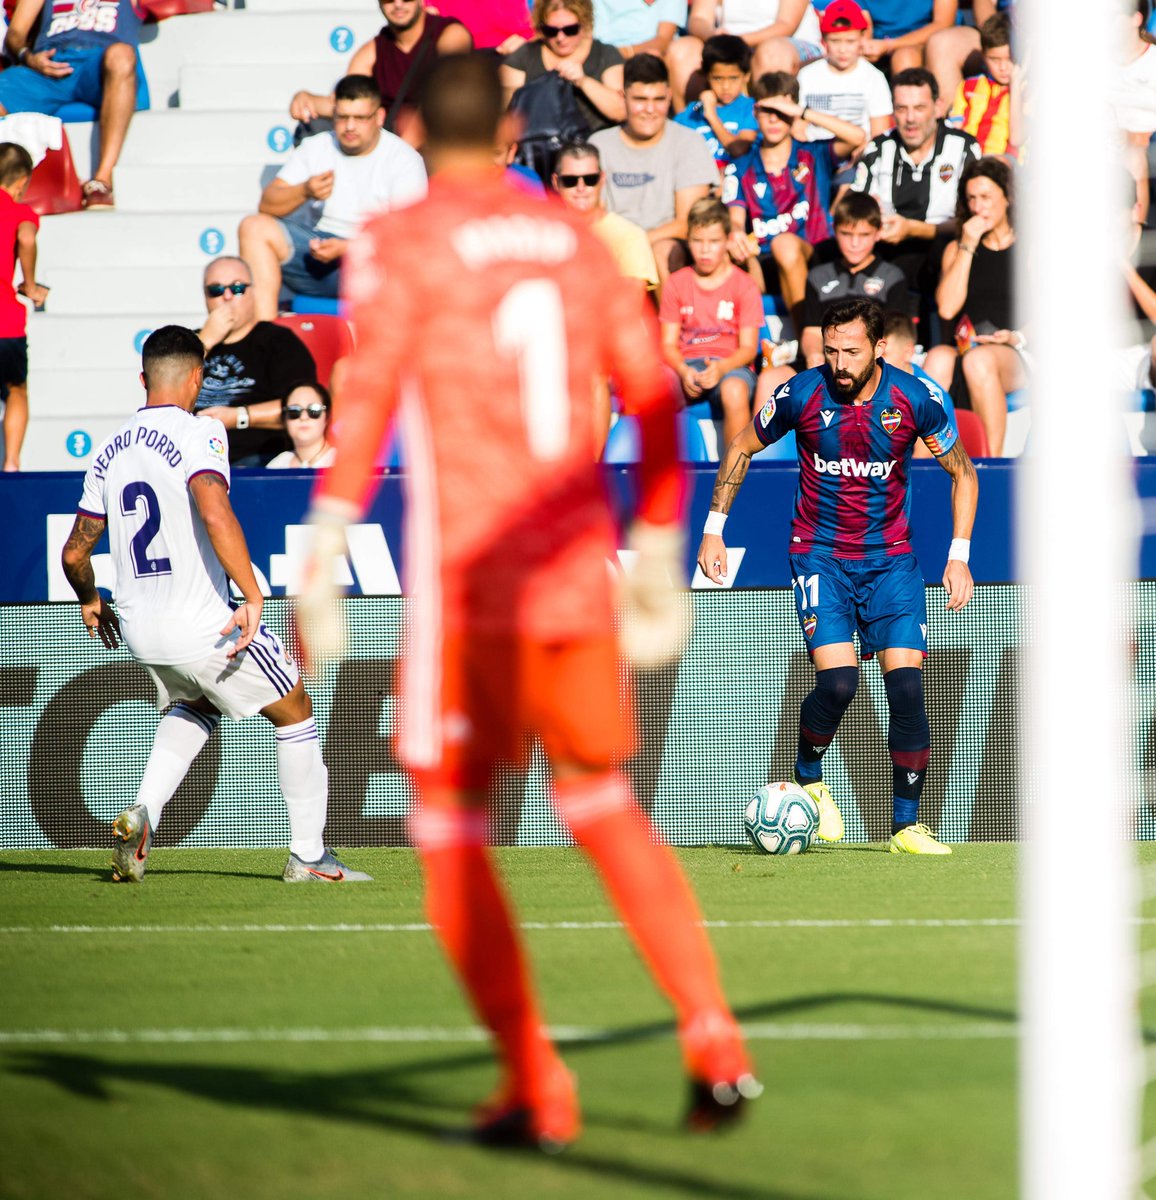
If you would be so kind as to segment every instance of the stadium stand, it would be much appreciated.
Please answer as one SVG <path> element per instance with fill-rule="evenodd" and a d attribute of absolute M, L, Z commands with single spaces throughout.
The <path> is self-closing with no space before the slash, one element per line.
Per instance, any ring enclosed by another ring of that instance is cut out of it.
<path fill-rule="evenodd" d="M 331 383 L 334 365 L 337 361 L 352 351 L 354 343 L 352 330 L 348 322 L 340 317 L 321 313 L 309 314 L 294 312 L 279 315 L 275 323 L 290 329 L 305 343 L 316 365 L 318 379 L 328 387 Z"/>
<path fill-rule="evenodd" d="M 42 223 L 38 277 L 52 288 L 46 311 L 29 320 L 31 418 L 22 456 L 24 470 L 53 470 L 85 468 L 90 451 L 136 406 L 140 343 L 150 330 L 171 320 L 197 328 L 202 323 L 201 271 L 216 255 L 237 252 L 236 226 L 292 147 L 293 127 L 285 109 L 294 89 L 303 84 L 328 89 L 345 68 L 352 49 L 377 32 L 381 18 L 372 6 L 300 4 L 290 0 L 267 0 L 244 8 L 175 15 L 143 28 L 141 51 L 152 107 L 134 117 L 116 173 L 117 210 L 108 214 L 65 213 Z M 75 178 L 89 177 L 97 140 L 90 121 L 65 125 Z M 61 191 L 68 191 L 61 166 Z"/>

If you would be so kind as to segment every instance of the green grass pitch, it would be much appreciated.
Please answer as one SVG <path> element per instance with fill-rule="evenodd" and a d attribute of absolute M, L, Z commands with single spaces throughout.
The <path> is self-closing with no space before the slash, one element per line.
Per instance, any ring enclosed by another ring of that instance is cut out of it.
<path fill-rule="evenodd" d="M 877 846 L 847 846 L 779 860 L 731 847 L 679 851 L 701 900 L 733 1005 L 749 1031 L 766 1092 L 740 1128 L 716 1138 L 690 1137 L 678 1128 L 684 1093 L 670 1012 L 651 984 L 580 854 L 558 849 L 496 851 L 522 921 L 548 1016 L 580 1081 L 586 1125 L 582 1140 L 558 1158 L 480 1150 L 449 1138 L 496 1078 L 492 1058 L 424 923 L 418 865 L 409 850 L 349 850 L 347 860 L 376 874 L 375 884 L 354 887 L 286 886 L 279 881 L 283 852 L 159 850 L 141 886 L 110 884 L 105 852 L 0 853 L 0 1122 L 4 1148 L 0 1195 L 6 1198 L 183 1197 L 690 1197 L 777 1200 L 993 1200 L 1017 1194 L 1015 847 L 967 844 L 946 859 L 899 859 Z"/>

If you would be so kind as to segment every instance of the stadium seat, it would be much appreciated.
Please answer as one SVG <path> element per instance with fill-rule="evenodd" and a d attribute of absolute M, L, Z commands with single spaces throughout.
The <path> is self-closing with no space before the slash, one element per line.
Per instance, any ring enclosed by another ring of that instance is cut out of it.
<path fill-rule="evenodd" d="M 34 168 L 23 200 L 40 216 L 81 211 L 81 185 L 74 165 L 68 140 L 64 137 L 60 150 L 47 150 L 42 161 Z"/>
<path fill-rule="evenodd" d="M 957 426 L 963 446 L 971 458 L 982 458 L 990 456 L 990 450 L 985 430 L 979 416 L 970 410 L 956 409 Z"/>
<path fill-rule="evenodd" d="M 321 314 L 335 316 L 340 316 L 341 301 L 323 297 L 295 296 L 292 301 L 291 307 L 293 312 L 297 314 Z"/>
<path fill-rule="evenodd" d="M 278 316 L 275 323 L 291 330 L 304 342 L 313 358 L 316 366 L 319 380 L 328 386 L 331 380 L 334 364 L 353 350 L 353 337 L 351 328 L 343 318 L 331 315 L 290 313 Z"/>
<path fill-rule="evenodd" d="M 139 0 L 138 8 L 143 19 L 149 22 L 156 22 L 180 15 L 213 12 L 215 0 Z"/>

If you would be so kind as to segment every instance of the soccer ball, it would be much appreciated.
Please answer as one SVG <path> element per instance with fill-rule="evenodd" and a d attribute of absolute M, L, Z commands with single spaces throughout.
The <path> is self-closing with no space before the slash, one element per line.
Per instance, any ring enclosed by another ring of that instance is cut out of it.
<path fill-rule="evenodd" d="M 807 850 L 815 837 L 819 823 L 819 808 L 815 800 L 800 786 L 791 782 L 770 783 L 761 788 L 747 805 L 744 816 L 744 826 L 748 836 L 757 849 L 765 853 L 777 855 L 799 854 Z"/>

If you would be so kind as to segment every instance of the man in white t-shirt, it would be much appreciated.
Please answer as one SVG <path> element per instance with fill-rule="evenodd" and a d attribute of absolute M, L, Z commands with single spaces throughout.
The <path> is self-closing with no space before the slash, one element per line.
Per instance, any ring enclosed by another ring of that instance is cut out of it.
<path fill-rule="evenodd" d="M 799 73 L 800 103 L 812 111 L 827 113 L 857 125 L 864 130 L 868 141 L 890 129 L 893 110 L 891 90 L 883 73 L 863 56 L 863 41 L 869 25 L 865 12 L 854 0 L 832 0 L 819 19 L 826 56 L 802 68 Z M 828 140 L 834 135 L 813 123 L 808 125 L 807 136 L 809 141 Z"/>
<path fill-rule="evenodd" d="M 276 177 L 263 190 L 258 213 L 244 218 L 239 227 L 240 254 L 252 268 L 258 321 L 276 318 L 280 292 L 336 299 L 338 292 L 340 260 L 351 238 L 369 213 L 385 208 L 400 208 L 424 197 L 428 186 L 424 163 L 416 150 L 383 128 L 385 114 L 378 87 L 370 76 L 348 75 L 339 82 L 334 93 L 334 130 L 307 138 L 279 169 Z"/>
<path fill-rule="evenodd" d="M 111 650 L 122 640 L 155 683 L 159 710 L 173 705 L 161 719 L 134 804 L 114 820 L 113 880 L 137 883 L 144 875 L 153 835 L 164 808 L 218 724 L 222 712 L 237 720 L 261 712 L 276 728 L 278 774 L 289 817 L 291 840 L 285 881 L 368 881 L 369 876 L 345 868 L 324 845 L 328 778 L 308 697 L 295 664 L 261 619 L 263 602 L 243 533 L 230 504 L 227 435 L 220 421 L 191 415 L 203 381 L 203 346 L 195 332 L 172 324 L 150 334 L 141 354 L 147 403 L 97 449 L 85 478 L 75 523 L 62 553 L 62 568 L 80 602 L 83 624 Z M 107 527 L 115 576 L 116 611 L 98 593 L 90 555 Z M 230 578 L 243 598 L 235 610 L 228 600 Z"/>

